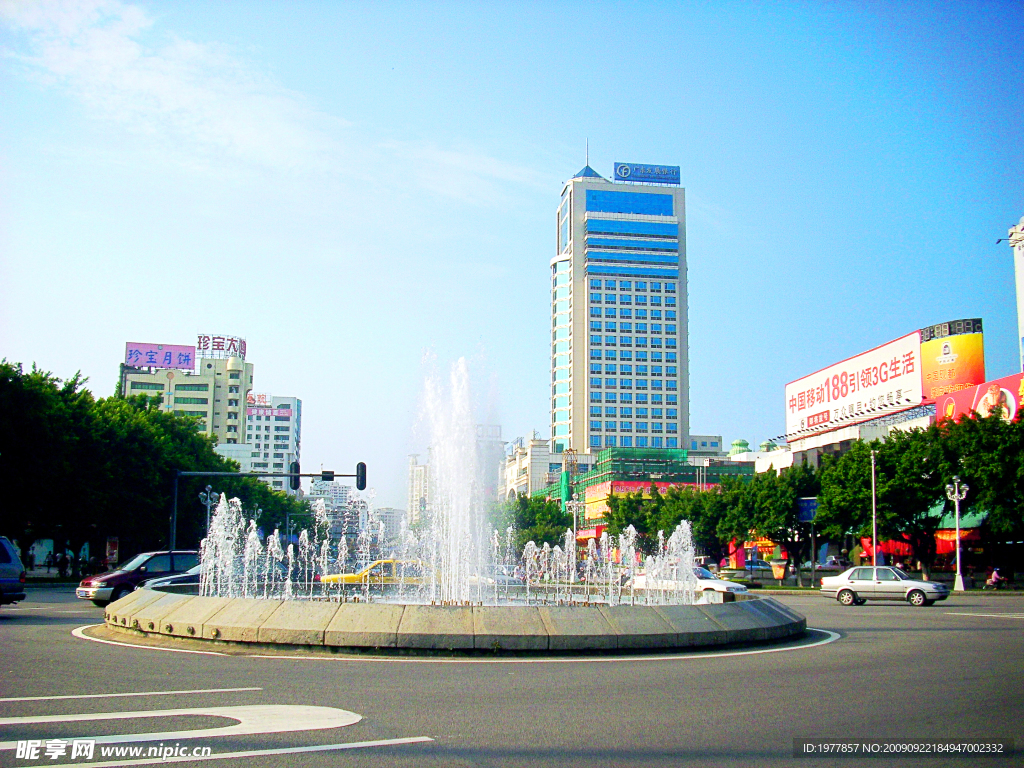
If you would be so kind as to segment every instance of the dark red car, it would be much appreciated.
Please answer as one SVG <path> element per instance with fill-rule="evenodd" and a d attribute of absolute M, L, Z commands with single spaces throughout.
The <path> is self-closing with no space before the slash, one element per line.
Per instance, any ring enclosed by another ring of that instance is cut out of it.
<path fill-rule="evenodd" d="M 83 579 L 76 591 L 76 595 L 79 599 L 90 600 L 97 606 L 103 607 L 131 592 L 142 581 L 160 576 L 166 576 L 186 571 L 198 564 L 198 551 L 167 551 L 142 553 L 119 565 L 115 570 Z"/>

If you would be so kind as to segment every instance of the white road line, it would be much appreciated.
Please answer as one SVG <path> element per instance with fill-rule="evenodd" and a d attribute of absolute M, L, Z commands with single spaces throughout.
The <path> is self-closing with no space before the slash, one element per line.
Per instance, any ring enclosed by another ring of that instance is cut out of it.
<path fill-rule="evenodd" d="M 946 615 L 981 617 L 996 618 L 1001 618 L 1024 619 L 1024 614 L 990 614 L 978 613 L 956 612 L 946 612 Z"/>
<path fill-rule="evenodd" d="M 168 648 L 120 642 L 91 637 L 84 634 L 83 630 L 93 627 L 104 625 L 100 624 L 94 624 L 92 625 L 86 625 L 72 629 L 72 635 L 78 638 L 104 644 L 150 650 L 157 650 L 161 651 L 203 655 L 228 656 L 229 654 L 222 653 L 214 651 L 203 651 L 186 649 Z"/>
<path fill-rule="evenodd" d="M 105 712 L 70 715 L 53 715 L 0 718 L 0 726 L 118 720 L 164 717 L 215 717 L 236 720 L 233 725 L 167 732 L 78 737 L 93 740 L 98 744 L 113 744 L 154 741 L 169 742 L 177 740 L 334 729 L 354 724 L 362 720 L 362 715 L 338 708 L 306 705 L 249 705 L 242 706 L 199 707 L 176 709 L 123 712 Z M 14 750 L 18 745 L 17 741 L 0 742 L 0 750 Z"/>
<path fill-rule="evenodd" d="M 712 653 L 703 653 L 698 651 L 693 654 L 652 656 L 533 658 L 431 658 L 350 656 L 341 658 L 330 656 L 306 656 L 263 654 L 245 654 L 246 658 L 315 661 L 386 662 L 397 663 L 476 664 L 573 663 L 577 664 L 587 662 L 598 663 L 687 660 L 779 653 L 809 649 L 828 644 L 841 638 L 840 634 L 827 630 L 809 627 L 808 630 L 825 633 L 827 637 L 811 643 L 780 648 L 772 648 L 743 651 L 727 651 Z M 78 627 L 71 632 L 75 637 L 101 643 L 150 650 L 223 656 L 232 655 L 211 651 L 199 651 L 132 644 L 90 637 L 82 631 L 100 624 Z"/>
<path fill-rule="evenodd" d="M 500 663 L 511 664 L 542 663 L 546 664 L 569 663 L 574 664 L 655 661 L 697 660 L 787 652 L 812 648 L 833 642 L 842 636 L 829 630 L 809 628 L 829 636 L 809 644 L 782 648 L 757 649 L 745 651 L 729 651 L 680 655 L 645 656 L 591 657 L 534 658 L 445 658 L 373 657 L 362 657 L 356 656 L 340 658 L 325 656 L 305 656 L 254 654 L 247 657 L 252 658 L 311 661 L 315 660 L 326 661 L 425 663 L 454 664 L 491 664 Z"/>
<path fill-rule="evenodd" d="M 264 690 L 260 687 L 238 687 L 234 688 L 203 689 L 183 690 L 112 693 L 74 695 L 42 696 L 0 698 L 0 702 L 11 702 L 57 700 L 105 698 L 146 696 L 177 695 L 234 692 L 257 691 Z"/>
<path fill-rule="evenodd" d="M 89 768 L 118 768 L 122 766 L 129 766 L 244 758 L 353 749 L 392 746 L 435 741 L 429 737 L 409 737 L 393 739 L 320 745 L 301 747 L 269 749 L 212 754 L 207 757 L 186 756 L 162 758 L 138 759 L 122 761 L 90 762 L 82 762 L 51 764 L 51 768 L 66 768 L 72 766 L 89 766 Z"/>

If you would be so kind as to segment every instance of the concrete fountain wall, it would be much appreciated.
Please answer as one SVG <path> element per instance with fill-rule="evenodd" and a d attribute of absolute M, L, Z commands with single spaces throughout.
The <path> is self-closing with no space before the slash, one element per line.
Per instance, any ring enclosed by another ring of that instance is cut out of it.
<path fill-rule="evenodd" d="M 783 640 L 801 635 L 806 629 L 806 618 L 771 598 L 738 594 L 736 602 L 696 605 L 660 606 L 620 605 L 444 606 L 206 597 L 138 590 L 107 606 L 104 620 L 110 628 L 129 633 L 236 643 L 274 644 L 360 650 L 381 649 L 522 651 L 547 652 L 599 651 L 688 648 Z"/>

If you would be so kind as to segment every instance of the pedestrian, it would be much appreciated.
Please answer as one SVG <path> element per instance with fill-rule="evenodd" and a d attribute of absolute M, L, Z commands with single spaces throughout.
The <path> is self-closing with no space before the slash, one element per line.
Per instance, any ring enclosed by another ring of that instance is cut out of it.
<path fill-rule="evenodd" d="M 44 564 L 46 567 L 46 571 L 48 575 L 53 564 L 53 556 L 51 552 L 47 552 L 44 559 Z"/>
<path fill-rule="evenodd" d="M 57 565 L 58 569 L 58 576 L 61 578 L 66 578 L 68 574 L 68 569 L 70 562 L 66 552 L 62 552 L 59 557 Z"/>

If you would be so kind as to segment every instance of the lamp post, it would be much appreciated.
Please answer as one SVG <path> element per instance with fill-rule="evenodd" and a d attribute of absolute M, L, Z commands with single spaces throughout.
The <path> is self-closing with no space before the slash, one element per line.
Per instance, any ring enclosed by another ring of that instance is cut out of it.
<path fill-rule="evenodd" d="M 212 485 L 207 485 L 204 492 L 199 492 L 199 499 L 206 507 L 206 535 L 209 536 L 211 520 L 211 507 L 216 501 L 219 495 L 212 491 Z"/>
<path fill-rule="evenodd" d="M 953 475 L 953 484 L 947 484 L 945 490 L 948 499 L 954 502 L 955 508 L 956 534 L 956 573 L 953 591 L 964 592 L 964 586 L 961 569 L 960 520 L 960 504 L 966 497 L 969 487 L 966 483 L 961 483 L 959 475 Z"/>
<path fill-rule="evenodd" d="M 877 552 L 878 548 L 877 535 L 876 489 L 876 450 L 871 450 L 872 484 L 872 560 L 873 566 L 877 566 Z"/>
<path fill-rule="evenodd" d="M 579 493 L 573 493 L 572 500 L 566 503 L 567 510 L 572 515 L 573 525 L 572 529 L 573 537 L 573 558 L 572 560 L 574 569 L 571 575 L 571 580 L 575 581 L 575 565 L 577 548 L 578 522 L 578 517 L 580 513 L 585 507 L 585 502 L 579 500 Z"/>

